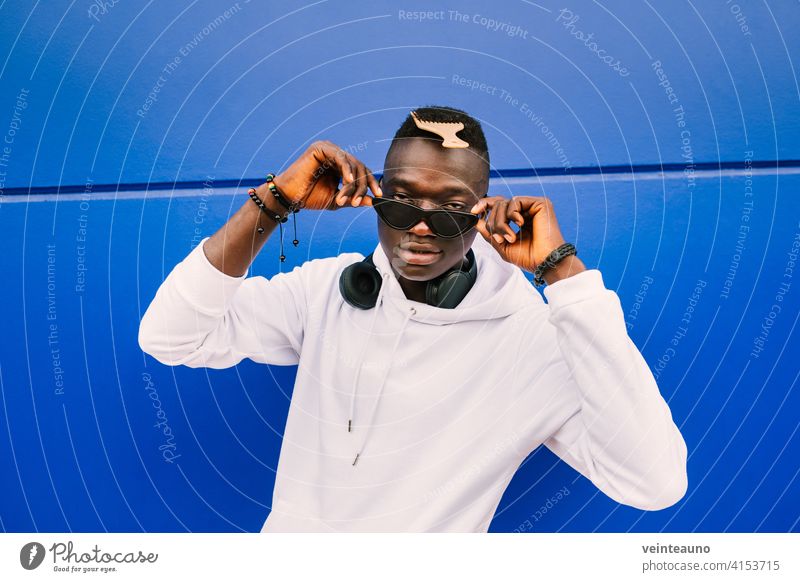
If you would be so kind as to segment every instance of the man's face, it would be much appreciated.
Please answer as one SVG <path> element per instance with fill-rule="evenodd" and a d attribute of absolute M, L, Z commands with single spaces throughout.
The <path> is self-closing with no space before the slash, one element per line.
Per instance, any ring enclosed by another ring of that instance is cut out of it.
<path fill-rule="evenodd" d="M 422 138 L 406 138 L 397 141 L 387 156 L 381 186 L 385 198 L 393 198 L 415 204 L 425 209 L 456 210 L 466 212 L 488 191 L 488 175 L 484 161 L 468 148 L 463 149 L 443 148 L 440 141 Z M 378 219 L 378 232 L 382 248 L 396 273 L 409 281 L 425 281 L 433 279 L 460 264 L 478 233 L 474 228 L 462 236 L 450 239 L 440 238 L 422 220 L 407 230 L 393 229 Z M 414 256 L 404 247 L 410 243 L 433 246 L 437 253 L 432 256 Z"/>

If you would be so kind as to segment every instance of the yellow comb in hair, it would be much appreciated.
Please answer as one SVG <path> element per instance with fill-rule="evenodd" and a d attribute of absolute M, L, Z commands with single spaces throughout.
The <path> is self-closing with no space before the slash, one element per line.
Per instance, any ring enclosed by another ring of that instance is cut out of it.
<path fill-rule="evenodd" d="M 434 133 L 443 138 L 442 146 L 448 148 L 468 148 L 470 144 L 456 136 L 456 133 L 464 129 L 464 124 L 461 122 L 437 122 L 421 120 L 414 110 L 410 113 L 417 127 L 422 130 Z"/>

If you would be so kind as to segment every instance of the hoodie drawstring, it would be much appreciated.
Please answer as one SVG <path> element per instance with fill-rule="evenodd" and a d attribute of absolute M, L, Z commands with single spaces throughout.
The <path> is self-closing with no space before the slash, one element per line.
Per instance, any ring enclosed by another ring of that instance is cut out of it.
<path fill-rule="evenodd" d="M 391 350 L 387 365 L 382 377 L 381 383 L 377 392 L 376 399 L 371 411 L 369 419 L 366 425 L 366 429 L 359 446 L 352 464 L 354 467 L 363 451 L 372 428 L 378 407 L 388 376 L 391 365 L 391 358 L 394 356 L 407 325 L 417 310 L 413 307 L 409 307 L 408 311 L 401 328 L 398 333 L 394 345 Z M 364 355 L 362 350 L 361 362 L 359 366 L 351 395 L 351 405 L 350 418 L 348 421 L 348 431 L 352 431 L 352 421 L 354 414 L 354 406 L 358 379 L 363 362 Z M 380 296 L 375 306 L 380 306 Z M 376 318 L 373 314 L 373 326 Z M 370 329 L 370 338 L 372 333 L 372 326 Z"/>
<path fill-rule="evenodd" d="M 379 308 L 382 305 L 383 295 L 387 287 L 386 279 L 391 275 L 385 272 L 382 276 L 382 283 L 376 301 L 365 345 L 360 352 L 360 359 L 351 390 L 351 396 L 349 414 L 347 426 L 348 433 L 352 431 L 352 422 L 354 415 L 354 410 L 357 388 L 361 370 L 363 363 L 364 355 L 371 339 Z"/>

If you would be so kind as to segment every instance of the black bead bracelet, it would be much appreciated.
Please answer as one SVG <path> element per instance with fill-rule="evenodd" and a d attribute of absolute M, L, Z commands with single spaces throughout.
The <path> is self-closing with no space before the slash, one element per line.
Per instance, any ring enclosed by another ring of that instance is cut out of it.
<path fill-rule="evenodd" d="M 255 188 L 250 188 L 247 193 L 261 211 L 258 222 L 257 231 L 260 235 L 266 231 L 261 225 L 261 213 L 265 214 L 278 224 L 280 231 L 280 261 L 284 262 L 286 258 L 283 249 L 283 235 L 282 224 L 288 220 L 289 214 L 295 215 L 300 209 L 300 205 L 289 203 L 279 192 L 273 182 L 274 174 L 267 174 L 267 183 L 270 190 L 273 195 L 278 202 L 289 211 L 283 216 L 267 208 L 263 202 L 258 196 Z M 296 219 L 294 219 L 294 227 L 295 237 L 293 241 L 294 247 L 299 244 L 296 231 Z"/>
<path fill-rule="evenodd" d="M 269 210 L 258 196 L 257 192 L 254 188 L 250 188 L 248 191 L 249 196 L 256 204 L 262 212 L 278 223 L 285 223 L 288 219 L 289 212 L 282 216 Z M 264 229 L 259 226 L 258 231 L 259 233 L 263 233 Z"/>
<path fill-rule="evenodd" d="M 287 200 L 278 189 L 274 182 L 275 174 L 269 173 L 266 177 L 266 182 L 269 189 L 273 196 L 281 205 L 292 213 L 299 212 L 302 203 L 292 203 Z"/>
<path fill-rule="evenodd" d="M 538 265 L 534 272 L 534 286 L 539 287 L 545 284 L 543 277 L 544 272 L 556 266 L 561 261 L 568 256 L 577 254 L 576 247 L 571 243 L 565 243 L 551 252 L 539 266 Z"/>

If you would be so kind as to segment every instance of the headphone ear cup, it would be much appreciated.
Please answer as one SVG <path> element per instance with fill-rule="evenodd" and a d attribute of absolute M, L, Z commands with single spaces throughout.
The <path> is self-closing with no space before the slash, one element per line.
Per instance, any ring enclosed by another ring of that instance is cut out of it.
<path fill-rule="evenodd" d="M 346 302 L 357 309 L 370 309 L 375 306 L 382 281 L 381 277 L 371 260 L 371 255 L 362 261 L 351 264 L 342 271 L 339 281 L 340 292 Z"/>
<path fill-rule="evenodd" d="M 426 302 L 430 305 L 442 308 L 450 309 L 454 308 L 462 301 L 474 284 L 477 278 L 477 267 L 472 249 L 470 248 L 460 268 L 454 268 L 435 280 L 430 281 L 426 287 Z"/>

